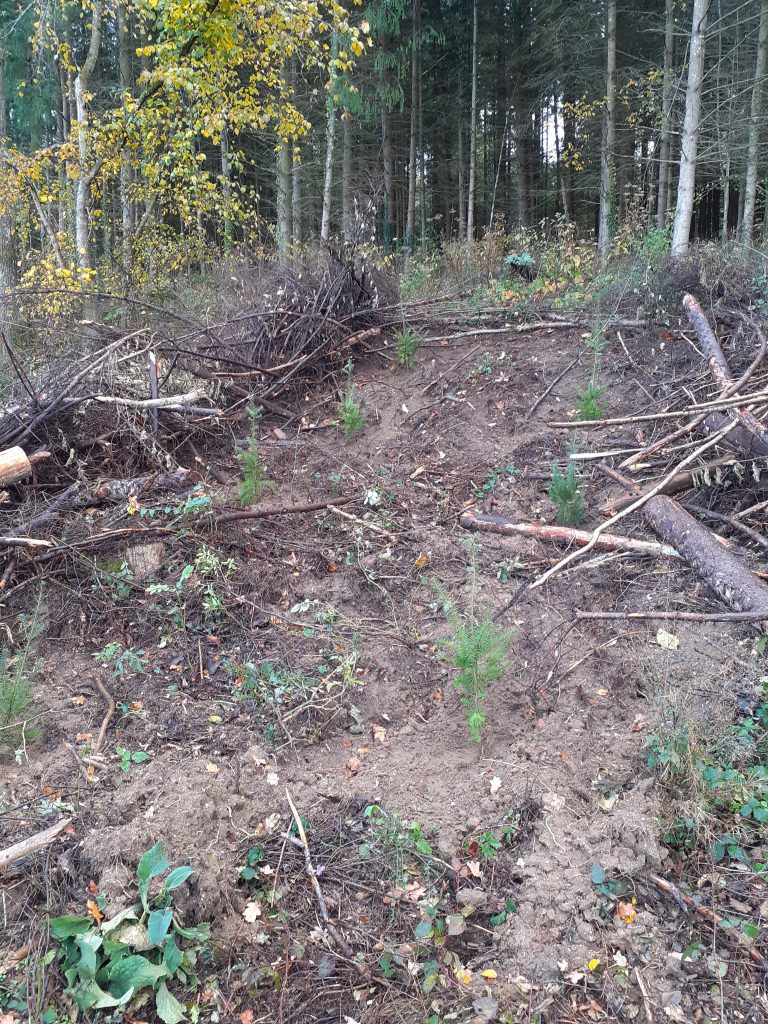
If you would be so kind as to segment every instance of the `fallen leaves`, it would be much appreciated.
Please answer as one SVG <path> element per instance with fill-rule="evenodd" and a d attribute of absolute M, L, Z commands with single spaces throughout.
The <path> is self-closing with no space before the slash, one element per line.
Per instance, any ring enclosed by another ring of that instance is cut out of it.
<path fill-rule="evenodd" d="M 95 899 L 88 899 L 86 904 L 88 912 L 94 919 L 94 920 L 98 926 L 105 917 L 99 908 Z"/>
<path fill-rule="evenodd" d="M 662 628 L 658 628 L 656 636 L 656 642 L 663 650 L 673 651 L 677 650 L 679 646 L 679 638 L 674 634 Z"/>
<path fill-rule="evenodd" d="M 262 911 L 261 906 L 258 901 L 253 900 L 248 902 L 242 912 L 242 916 L 246 922 L 254 924 L 260 916 L 261 918 Z"/>
<path fill-rule="evenodd" d="M 633 923 L 637 916 L 637 908 L 630 903 L 619 901 L 616 910 L 617 916 L 626 923 Z"/>

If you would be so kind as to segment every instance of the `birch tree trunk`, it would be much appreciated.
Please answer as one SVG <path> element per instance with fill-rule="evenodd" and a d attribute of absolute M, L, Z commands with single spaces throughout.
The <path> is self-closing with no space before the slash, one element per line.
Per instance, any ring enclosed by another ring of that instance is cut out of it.
<path fill-rule="evenodd" d="M 94 0 L 91 18 L 91 30 L 89 47 L 85 61 L 75 79 L 74 88 L 77 124 L 78 154 L 75 211 L 76 255 L 79 270 L 91 270 L 89 218 L 89 199 L 92 176 L 88 169 L 89 150 L 88 121 L 88 93 L 89 81 L 97 60 L 101 41 L 101 0 Z"/>
<path fill-rule="evenodd" d="M 478 0 L 474 0 L 473 10 L 471 102 L 470 126 L 469 183 L 467 209 L 467 240 L 471 241 L 475 234 L 475 211 L 477 164 L 477 90 L 478 68 Z"/>
<path fill-rule="evenodd" d="M 333 97 L 329 94 L 327 101 L 326 132 L 326 149 L 321 226 L 321 240 L 325 243 L 329 242 L 332 204 L 334 155 L 336 112 Z"/>
<path fill-rule="evenodd" d="M 663 86 L 662 91 L 662 123 L 660 141 L 656 227 L 661 230 L 665 227 L 667 214 L 667 200 L 670 175 L 671 141 L 671 115 L 674 92 L 673 74 L 674 70 L 674 0 L 666 0 Z"/>
<path fill-rule="evenodd" d="M 686 106 L 681 148 L 680 170 L 671 251 L 674 256 L 685 256 L 688 251 L 694 199 L 696 168 L 704 71 L 705 39 L 710 0 L 694 0 L 686 97 Z"/>
<path fill-rule="evenodd" d="M 744 211 L 740 238 L 742 245 L 751 245 L 752 241 L 758 176 L 759 147 L 760 139 L 760 124 L 763 102 L 764 79 L 768 54 L 768 0 L 762 0 L 760 14 L 759 32 L 752 97 L 746 174 Z"/>
<path fill-rule="evenodd" d="M 601 152 L 600 203 L 599 212 L 598 253 L 602 262 L 607 258 L 610 246 L 612 202 L 615 172 L 616 94 L 616 0 L 607 0 L 605 29 L 606 43 L 606 101 Z"/>
<path fill-rule="evenodd" d="M 416 201 L 417 169 L 418 104 L 419 94 L 418 65 L 418 57 L 420 26 L 420 0 L 413 0 L 412 50 L 411 61 L 411 99 L 407 210 L 405 246 L 408 251 L 412 251 L 414 245 Z"/>

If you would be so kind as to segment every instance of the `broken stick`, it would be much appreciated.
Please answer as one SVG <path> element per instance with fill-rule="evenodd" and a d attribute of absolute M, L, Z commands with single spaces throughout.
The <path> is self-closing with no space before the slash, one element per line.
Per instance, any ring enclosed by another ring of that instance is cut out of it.
<path fill-rule="evenodd" d="M 0 873 L 5 871 L 18 860 L 31 855 L 45 848 L 57 838 L 71 823 L 72 818 L 64 818 L 56 824 L 41 832 L 17 843 L 0 852 Z"/>
<path fill-rule="evenodd" d="M 508 535 L 520 535 L 529 536 L 541 540 L 572 544 L 579 546 L 588 544 L 592 538 L 592 532 L 565 527 L 536 523 L 518 522 L 494 515 L 465 512 L 460 519 L 460 525 L 466 529 Z M 652 541 L 646 541 L 619 535 L 602 534 L 598 539 L 595 546 L 608 549 L 648 555 L 679 557 L 674 547 Z"/>

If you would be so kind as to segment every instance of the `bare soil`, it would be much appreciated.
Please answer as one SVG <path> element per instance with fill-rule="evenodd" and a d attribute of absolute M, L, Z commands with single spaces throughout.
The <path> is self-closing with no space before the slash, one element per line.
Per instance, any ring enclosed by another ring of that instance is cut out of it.
<path fill-rule="evenodd" d="M 758 679 L 749 628 L 722 624 L 666 624 L 680 642 L 673 651 L 657 643 L 657 622 L 576 623 L 573 610 L 665 608 L 684 598 L 692 609 L 711 610 L 712 600 L 683 565 L 621 556 L 586 560 L 539 591 L 520 590 L 561 553 L 534 540 L 479 536 L 479 601 L 517 631 L 504 676 L 490 686 L 483 744 L 470 744 L 463 710 L 438 643 L 449 631 L 430 582 L 440 578 L 460 605 L 471 589 L 458 513 L 469 505 L 529 521 L 553 521 L 546 489 L 551 460 L 564 458 L 572 435 L 547 425 L 572 410 L 593 369 L 587 351 L 531 417 L 529 409 L 581 345 L 578 331 L 555 329 L 422 344 L 414 372 L 395 366 L 387 352 L 370 355 L 354 374 L 368 426 L 349 441 L 333 426 L 334 394 L 317 389 L 306 394 L 304 427 L 282 432 L 269 416 L 262 423 L 262 452 L 276 489 L 261 505 L 279 508 L 369 492 L 369 503 L 235 523 L 211 532 L 206 543 L 237 566 L 223 586 L 226 608 L 213 620 L 191 598 L 184 624 L 159 615 L 142 584 L 120 598 L 77 561 L 45 585 L 40 702 L 42 737 L 2 768 L 0 838 L 5 846 L 44 825 L 43 799 L 74 807 L 74 829 L 43 863 L 22 866 L 5 887 L 6 948 L 44 942 L 40 923 L 48 912 L 83 912 L 90 880 L 112 914 L 134 899 L 135 866 L 142 852 L 161 838 L 172 863 L 191 863 L 196 873 L 177 901 L 185 921 L 210 920 L 214 934 L 197 1010 L 202 1021 L 640 1020 L 768 1021 L 765 989 L 746 958 L 648 882 L 649 871 L 680 882 L 662 839 L 666 797 L 647 768 L 644 743 L 664 708 L 732 720 L 736 702 Z M 634 412 L 691 369 L 686 342 L 638 334 L 627 339 L 635 366 L 617 344 L 602 356 L 606 415 Z M 378 861 L 373 872 L 359 853 L 371 830 L 370 804 L 422 826 L 439 867 L 412 858 L 405 878 L 418 885 L 411 901 Z M 449 914 L 461 906 L 463 888 L 483 892 L 466 932 L 439 945 L 440 982 L 424 994 L 413 933 L 420 917 L 418 884 Z M 300 851 L 279 837 L 292 823 L 285 788 L 304 817 L 332 917 L 366 969 L 352 967 L 322 928 Z M 241 915 L 251 895 L 237 873 L 257 841 L 281 883 L 288 922 L 248 921 Z M 249 693 L 245 662 L 330 681 L 277 717 Z M 103 751 L 90 772 L 73 752 L 98 732 L 106 707 L 94 683 L 96 673 L 118 702 Z M 113 640 L 142 653 L 147 671 L 116 677 L 92 655 Z M 153 578 L 172 586 L 201 541 L 193 534 L 165 548 Z M 624 426 L 579 434 L 580 450 L 636 444 L 634 429 Z M 729 963 L 724 979 L 680 955 L 696 936 Z M 587 526 L 600 521 L 599 507 L 618 487 L 588 469 Z M 231 486 L 210 485 L 216 502 L 236 504 L 237 467 L 226 453 L 211 456 Z M 510 842 L 492 858 L 480 858 L 471 842 L 514 821 Z M 621 880 L 624 917 L 596 883 L 595 865 L 607 879 Z M 381 979 L 382 949 L 401 952 L 404 971 Z M 151 755 L 123 773 L 116 747 Z M 712 865 L 697 882 L 704 893 L 726 883 Z M 490 923 L 509 898 L 516 909 L 501 923 Z M 754 889 L 747 896 L 754 915 L 767 894 Z M 634 519 L 626 530 L 645 535 Z"/>

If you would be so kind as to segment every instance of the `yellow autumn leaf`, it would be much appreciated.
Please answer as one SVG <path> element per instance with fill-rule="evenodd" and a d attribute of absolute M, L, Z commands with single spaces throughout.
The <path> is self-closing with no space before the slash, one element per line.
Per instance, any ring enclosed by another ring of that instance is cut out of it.
<path fill-rule="evenodd" d="M 588 964 L 588 969 L 593 972 L 600 964 L 600 960 L 597 958 L 592 958 Z"/>
<path fill-rule="evenodd" d="M 481 972 L 481 976 L 489 980 L 495 980 L 497 977 L 497 972 L 492 969 L 486 969 Z"/>

